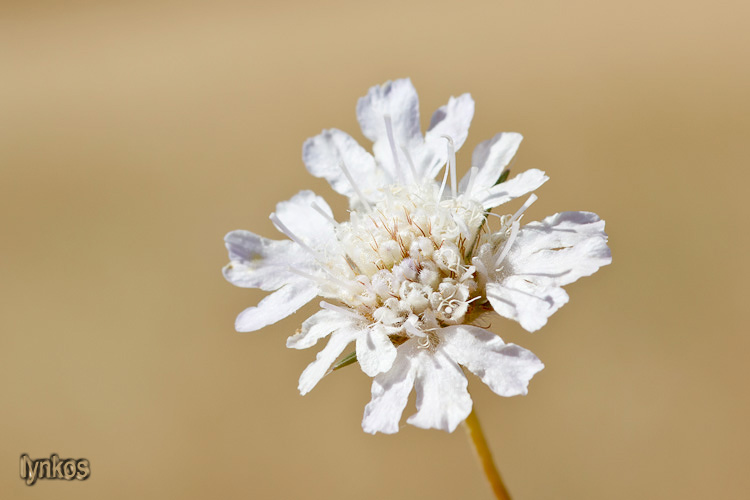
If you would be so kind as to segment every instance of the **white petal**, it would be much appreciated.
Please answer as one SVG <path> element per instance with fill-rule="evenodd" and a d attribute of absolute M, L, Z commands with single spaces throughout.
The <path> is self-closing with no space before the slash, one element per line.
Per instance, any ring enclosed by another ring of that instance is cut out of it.
<path fill-rule="evenodd" d="M 315 297 L 318 293 L 318 287 L 307 280 L 301 279 L 285 285 L 266 297 L 255 307 L 251 307 L 240 313 L 235 322 L 235 327 L 238 332 L 246 332 L 255 331 L 274 323 L 292 314 Z"/>
<path fill-rule="evenodd" d="M 420 125 L 418 95 L 409 78 L 387 82 L 370 88 L 367 95 L 359 99 L 357 106 L 357 117 L 364 135 L 373 142 L 388 141 L 385 124 L 385 115 L 390 116 L 393 128 L 393 134 L 397 144 L 410 145 L 414 141 L 422 139 Z"/>
<path fill-rule="evenodd" d="M 441 106 L 432 116 L 430 127 L 425 136 L 425 151 L 420 162 L 419 170 L 420 176 L 434 178 L 448 159 L 447 154 L 447 143 L 444 136 L 451 137 L 455 150 L 458 151 L 463 145 L 468 135 L 469 128 L 474 114 L 474 102 L 469 93 L 461 95 L 457 98 L 451 97 L 446 105 Z"/>
<path fill-rule="evenodd" d="M 480 143 L 475 149 L 472 156 L 472 166 L 479 167 L 473 182 L 472 191 L 477 192 L 491 189 L 495 185 L 503 171 L 517 152 L 523 138 L 521 134 L 510 132 L 496 134 L 492 139 Z M 468 174 L 460 181 L 460 191 L 465 192 L 469 178 Z"/>
<path fill-rule="evenodd" d="M 486 210 L 508 202 L 533 191 L 546 182 L 548 178 L 543 171 L 536 169 L 530 169 L 502 183 L 488 189 L 478 190 L 474 187 L 471 197 L 481 203 Z"/>
<path fill-rule="evenodd" d="M 301 349 L 308 348 L 316 344 L 318 340 L 341 328 L 353 326 L 356 319 L 351 316 L 337 311 L 324 309 L 319 311 L 304 321 L 301 327 L 300 332 L 289 337 L 286 344 L 288 348 Z"/>
<path fill-rule="evenodd" d="M 349 135 L 337 129 L 324 130 L 321 134 L 307 140 L 303 146 L 303 160 L 309 172 L 316 177 L 322 177 L 329 181 L 333 189 L 339 193 L 352 198 L 356 197 L 356 192 L 339 165 L 343 163 L 354 179 L 358 183 L 358 187 L 369 201 L 374 201 L 376 197 L 373 191 L 385 184 L 386 180 L 382 171 L 378 171 L 374 158 Z"/>
<path fill-rule="evenodd" d="M 507 318 L 518 321 L 525 330 L 533 332 L 546 325 L 548 318 L 568 301 L 568 295 L 563 289 L 555 286 L 546 286 L 535 283 L 520 276 L 511 276 L 499 283 L 488 283 L 486 287 L 486 294 L 495 312 Z"/>
<path fill-rule="evenodd" d="M 469 128 L 474 114 L 475 107 L 474 102 L 470 94 L 466 93 L 457 98 L 450 97 L 449 102 L 436 110 L 431 119 L 430 126 L 426 135 L 426 139 L 437 138 L 444 136 L 448 136 L 452 138 L 456 150 L 460 149 L 463 145 L 468 135 Z"/>
<path fill-rule="evenodd" d="M 325 217 L 313 208 L 313 202 L 332 218 L 332 211 L 324 199 L 308 190 L 303 190 L 289 200 L 277 203 L 275 214 L 284 225 L 307 245 L 314 248 L 335 240 L 335 229 L 330 220 Z"/>
<path fill-rule="evenodd" d="M 374 329 L 368 329 L 367 333 L 357 338 L 356 345 L 356 350 L 357 360 L 365 374 L 371 377 L 389 370 L 393 364 L 397 354 L 397 350 L 389 338 L 384 332 Z"/>
<path fill-rule="evenodd" d="M 374 142 L 373 151 L 377 162 L 394 181 L 409 181 L 413 175 L 409 172 L 409 161 L 403 151 L 409 152 L 412 161 L 417 165 L 423 154 L 424 145 L 420 127 L 418 95 L 409 79 L 401 79 L 371 88 L 366 96 L 359 99 L 357 106 L 357 116 L 364 135 Z M 386 117 L 389 117 L 392 128 L 393 139 L 398 159 L 398 169 L 394 159 L 393 152 L 387 132 Z"/>
<path fill-rule="evenodd" d="M 540 222 L 531 222 L 522 228 L 509 258 L 515 274 L 523 275 L 527 278 L 538 283 L 561 286 L 571 283 L 582 277 L 591 275 L 601 267 L 611 263 L 611 252 L 607 245 L 607 236 L 604 230 L 606 223 L 595 214 L 588 212 L 562 212 L 546 218 Z"/>
<path fill-rule="evenodd" d="M 496 312 L 505 317 L 519 321 L 526 330 L 535 331 L 545 325 L 548 318 L 568 301 L 568 294 L 560 287 L 573 282 L 581 277 L 591 275 L 604 265 L 611 263 L 611 254 L 607 244 L 607 236 L 604 230 L 604 222 L 595 214 L 587 212 L 564 212 L 547 218 L 540 222 L 532 222 L 519 231 L 518 236 L 504 264 L 511 271 L 508 276 L 497 282 L 486 284 L 487 296 Z"/>
<path fill-rule="evenodd" d="M 303 270 L 311 266 L 311 257 L 292 242 L 287 240 L 281 241 L 266 239 L 248 231 L 237 230 L 229 233 L 225 236 L 225 243 L 229 253 L 230 263 L 224 267 L 223 272 L 224 276 L 228 281 L 236 286 L 248 288 L 258 288 L 268 291 L 277 289 L 291 281 L 295 281 L 300 277 L 288 271 L 291 267 Z"/>
<path fill-rule="evenodd" d="M 471 411 L 472 401 L 467 390 L 468 382 L 461 369 L 454 361 L 450 359 L 439 346 L 433 354 L 421 349 L 414 362 L 418 365 L 415 386 L 417 398 L 416 404 L 418 411 L 408 419 L 407 423 L 423 428 L 434 428 L 452 432 L 460 422 L 464 421 Z"/>
<path fill-rule="evenodd" d="M 363 333 L 361 329 L 346 327 L 335 331 L 332 335 L 325 348 L 316 355 L 316 360 L 309 364 L 300 376 L 298 388 L 302 395 L 307 394 L 319 382 L 346 347 L 350 343 L 359 335 Z"/>
<path fill-rule="evenodd" d="M 371 391 L 372 398 L 365 408 L 362 426 L 364 431 L 373 434 L 379 432 L 390 434 L 398 432 L 400 418 L 408 401 L 408 397 L 414 384 L 416 369 L 412 362 L 412 358 L 416 350 L 416 341 L 410 340 L 399 346 L 397 357 L 389 371 L 378 375 L 374 378 Z"/>
<path fill-rule="evenodd" d="M 480 378 L 495 393 L 502 396 L 526 395 L 528 383 L 535 374 L 543 369 L 544 365 L 533 353 L 514 344 L 506 344 L 496 335 L 484 329 L 466 325 L 445 327 L 439 331 L 445 352 L 455 361 L 465 367 Z"/>

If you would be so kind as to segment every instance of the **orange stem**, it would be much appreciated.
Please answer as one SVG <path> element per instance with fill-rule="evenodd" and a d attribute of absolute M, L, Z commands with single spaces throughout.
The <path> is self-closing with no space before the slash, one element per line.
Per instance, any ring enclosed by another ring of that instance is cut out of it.
<path fill-rule="evenodd" d="M 484 473 L 490 485 L 497 500 L 512 500 L 495 465 L 485 437 L 478 419 L 474 410 L 470 414 L 463 423 L 471 441 Z"/>

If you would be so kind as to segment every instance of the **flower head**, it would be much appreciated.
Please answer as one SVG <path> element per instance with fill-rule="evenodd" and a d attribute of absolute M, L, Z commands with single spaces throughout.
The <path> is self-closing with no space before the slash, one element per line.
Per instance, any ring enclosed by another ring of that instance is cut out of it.
<path fill-rule="evenodd" d="M 234 231 L 225 236 L 231 262 L 224 268 L 224 276 L 235 285 L 273 291 L 257 305 L 242 312 L 235 323 L 237 331 L 253 331 L 283 319 L 314 298 L 322 297 L 321 309 L 305 321 L 300 330 L 286 341 L 289 348 L 308 348 L 324 337 L 331 338 L 300 377 L 299 390 L 304 395 L 318 383 L 351 342 L 355 343 L 356 358 L 363 371 L 373 378 L 372 400 L 366 408 L 362 427 L 368 432 L 396 432 L 410 392 L 416 387 L 418 412 L 407 420 L 414 426 L 452 431 L 470 413 L 472 404 L 462 366 L 474 374 L 501 396 L 525 395 L 530 378 L 544 367 L 535 355 L 476 325 L 481 316 L 493 312 L 517 321 L 530 332 L 539 329 L 569 298 L 561 287 L 611 262 L 603 221 L 590 212 L 564 212 L 521 227 L 521 215 L 536 198 L 534 194 L 516 211 L 489 221 L 490 210 L 533 191 L 548 179 L 544 173 L 533 168 L 505 181 L 503 174 L 522 140 L 518 133 L 501 133 L 476 147 L 468 173 L 458 182 L 455 153 L 465 142 L 475 106 L 468 93 L 453 99 L 436 111 L 426 134 L 420 132 L 417 94 L 408 78 L 373 87 L 358 103 L 357 114 L 364 135 L 373 142 L 372 155 L 347 134 L 334 128 L 308 140 L 303 147 L 303 160 L 310 174 L 328 179 L 334 190 L 350 198 L 349 220 L 337 222 L 325 200 L 307 190 L 278 205 L 270 220 L 288 240 L 268 240 L 247 231 Z"/>

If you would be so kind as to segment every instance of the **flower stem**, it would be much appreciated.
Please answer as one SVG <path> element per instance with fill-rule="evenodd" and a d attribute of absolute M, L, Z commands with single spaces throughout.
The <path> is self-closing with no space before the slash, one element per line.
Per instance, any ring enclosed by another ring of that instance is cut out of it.
<path fill-rule="evenodd" d="M 496 499 L 501 500 L 512 500 L 495 465 L 479 421 L 474 410 L 472 411 L 463 424 L 467 432 L 485 475 L 495 495 Z"/>

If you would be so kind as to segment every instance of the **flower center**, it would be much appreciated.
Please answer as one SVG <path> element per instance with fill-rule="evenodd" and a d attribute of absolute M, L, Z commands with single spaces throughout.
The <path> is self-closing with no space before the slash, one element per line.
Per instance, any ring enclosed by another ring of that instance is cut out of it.
<path fill-rule="evenodd" d="M 337 236 L 345 253 L 345 260 L 350 269 L 350 279 L 360 284 L 361 294 L 343 290 L 337 297 L 342 303 L 373 321 L 374 326 L 396 337 L 420 337 L 420 345 L 434 345 L 437 337 L 429 333 L 445 326 L 463 323 L 470 312 L 472 302 L 484 295 L 475 278 L 475 267 L 471 265 L 473 250 L 486 215 L 480 204 L 461 197 L 440 199 L 440 188 L 433 183 L 418 185 L 389 187 L 381 201 L 373 205 L 368 212 L 352 211 L 349 221 L 337 225 Z"/>

